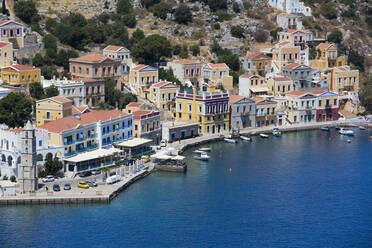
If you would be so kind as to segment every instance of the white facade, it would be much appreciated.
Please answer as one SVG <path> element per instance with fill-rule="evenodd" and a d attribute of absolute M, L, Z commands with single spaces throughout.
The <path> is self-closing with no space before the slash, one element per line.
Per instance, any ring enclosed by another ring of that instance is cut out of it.
<path fill-rule="evenodd" d="M 282 13 L 278 15 L 277 16 L 277 22 L 278 26 L 282 28 L 284 30 L 290 29 L 301 30 L 303 29 L 302 18 L 302 16 L 297 14 L 294 14 Z"/>
<path fill-rule="evenodd" d="M 304 2 L 302 2 L 298 0 L 269 0 L 268 3 L 271 7 L 276 8 L 283 11 L 287 13 L 295 13 L 302 14 L 306 16 L 311 16 L 311 8 L 304 5 Z"/>
<path fill-rule="evenodd" d="M 79 107 L 85 104 L 85 83 L 82 81 L 77 81 L 67 80 L 65 77 L 63 80 L 54 78 L 50 80 L 48 80 L 42 79 L 42 84 L 44 89 L 53 85 L 57 87 L 59 91 L 59 95 L 65 97 L 69 99 L 73 102 L 73 105 Z"/>

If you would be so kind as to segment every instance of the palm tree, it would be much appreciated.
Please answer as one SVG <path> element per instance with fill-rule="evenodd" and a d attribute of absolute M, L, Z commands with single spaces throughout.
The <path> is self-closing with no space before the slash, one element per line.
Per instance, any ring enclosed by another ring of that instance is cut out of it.
<path fill-rule="evenodd" d="M 105 173 L 105 177 L 108 178 L 109 176 L 110 168 L 108 167 L 103 167 L 101 170 L 104 175 Z"/>

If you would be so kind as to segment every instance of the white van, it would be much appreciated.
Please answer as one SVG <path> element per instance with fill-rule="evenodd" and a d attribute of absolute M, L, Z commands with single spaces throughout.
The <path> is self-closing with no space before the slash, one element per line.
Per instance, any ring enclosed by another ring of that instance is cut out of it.
<path fill-rule="evenodd" d="M 106 179 L 106 183 L 109 184 L 113 184 L 120 181 L 120 176 L 118 175 L 114 175 L 112 176 L 111 176 Z"/>

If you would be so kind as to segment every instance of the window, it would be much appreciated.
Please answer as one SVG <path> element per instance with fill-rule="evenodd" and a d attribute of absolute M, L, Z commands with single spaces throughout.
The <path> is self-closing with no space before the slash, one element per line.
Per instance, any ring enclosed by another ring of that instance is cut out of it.
<path fill-rule="evenodd" d="M 48 119 L 49 121 L 50 117 L 50 112 L 46 112 L 46 119 Z"/>
<path fill-rule="evenodd" d="M 42 146 L 42 140 L 39 140 L 39 146 Z"/>
<path fill-rule="evenodd" d="M 319 107 L 323 106 L 322 105 L 322 100 L 319 100 Z"/>
<path fill-rule="evenodd" d="M 334 99 L 334 104 L 336 107 L 337 103 L 337 99 Z"/>

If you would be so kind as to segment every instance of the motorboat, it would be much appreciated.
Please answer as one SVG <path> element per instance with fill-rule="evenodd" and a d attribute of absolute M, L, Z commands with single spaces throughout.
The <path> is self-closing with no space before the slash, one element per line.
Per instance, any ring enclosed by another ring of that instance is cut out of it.
<path fill-rule="evenodd" d="M 268 138 L 270 136 L 266 134 L 260 134 L 260 137 L 263 138 Z"/>
<path fill-rule="evenodd" d="M 224 138 L 224 141 L 228 143 L 237 143 L 237 141 L 233 139 L 228 138 Z"/>
<path fill-rule="evenodd" d="M 329 127 L 322 127 L 321 130 L 324 131 L 329 131 Z"/>
<path fill-rule="evenodd" d="M 204 147 L 197 149 L 200 151 L 208 152 L 211 152 L 211 148 L 209 147 Z"/>
<path fill-rule="evenodd" d="M 339 134 L 340 133 L 342 135 L 353 136 L 354 134 L 354 132 L 352 130 L 344 128 L 340 128 Z"/>
<path fill-rule="evenodd" d="M 249 137 L 244 136 L 240 136 L 241 139 L 245 141 L 251 141 L 251 138 Z"/>
<path fill-rule="evenodd" d="M 210 157 L 206 152 L 201 152 L 199 156 L 194 156 L 194 159 L 205 161 L 208 161 Z"/>
<path fill-rule="evenodd" d="M 281 136 L 281 133 L 278 128 L 274 128 L 272 132 L 273 135 L 278 137 Z"/>
<path fill-rule="evenodd" d="M 359 129 L 362 130 L 366 130 L 366 127 L 362 126 L 359 126 Z"/>

